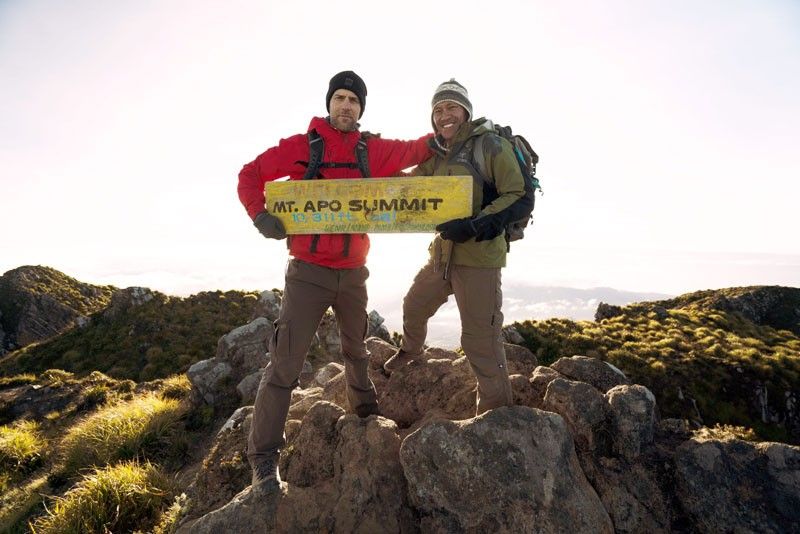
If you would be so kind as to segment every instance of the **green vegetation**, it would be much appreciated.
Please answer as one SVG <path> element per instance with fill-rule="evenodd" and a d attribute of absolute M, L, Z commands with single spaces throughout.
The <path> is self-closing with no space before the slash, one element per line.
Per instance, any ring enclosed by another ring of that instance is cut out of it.
<path fill-rule="evenodd" d="M 779 412 L 786 392 L 800 390 L 800 338 L 791 332 L 755 324 L 738 313 L 721 311 L 708 305 L 709 294 L 696 298 L 684 297 L 665 302 L 637 304 L 626 307 L 621 315 L 597 322 L 554 319 L 516 323 L 516 327 L 525 340 L 525 344 L 539 359 L 540 364 L 549 365 L 562 356 L 584 355 L 603 359 L 622 369 L 632 381 L 647 386 L 657 397 L 662 416 L 696 420 L 698 410 L 706 425 L 732 425 L 752 429 L 759 439 L 788 441 L 789 437 L 783 426 L 764 424 L 754 403 L 758 387 L 766 388 L 769 406 Z M 679 306 L 671 310 L 666 306 Z"/>
<path fill-rule="evenodd" d="M 56 270 L 49 267 L 37 266 L 26 266 L 9 271 L 0 277 L 0 310 L 3 325 L 13 325 L 17 323 L 24 304 L 27 299 L 21 297 L 22 291 L 30 297 L 43 296 L 79 313 L 87 316 L 100 310 L 109 304 L 114 286 L 97 286 L 83 283 Z"/>
<path fill-rule="evenodd" d="M 98 469 L 86 477 L 62 497 L 57 497 L 47 514 L 36 519 L 32 525 L 33 532 L 44 534 L 80 534 L 118 532 L 151 531 L 159 523 L 161 512 L 173 501 L 174 487 L 169 478 L 157 467 L 149 463 L 127 462 Z"/>
<path fill-rule="evenodd" d="M 31 384 L 37 382 L 37 378 L 36 374 L 32 373 L 26 373 L 7 377 L 0 377 L 0 389 L 8 388 L 23 385 Z"/>
<path fill-rule="evenodd" d="M 181 420 L 185 417 L 187 408 L 175 399 L 165 399 L 152 393 L 138 398 L 101 409 L 71 428 L 67 433 L 61 445 L 64 459 L 64 470 L 66 474 L 75 473 L 81 468 L 108 464 L 118 460 L 142 457 L 157 457 L 166 455 L 178 440 Z"/>
<path fill-rule="evenodd" d="M 0 426 L 0 476 L 6 475 L 10 473 L 23 474 L 28 472 L 40 465 L 43 459 L 46 445 L 39 431 L 39 424 L 33 421 L 21 420 L 9 425 Z"/>
<path fill-rule="evenodd" d="M 186 298 L 173 298 L 154 292 L 154 298 L 148 302 L 130 308 L 125 313 L 108 315 L 96 314 L 88 326 L 68 332 L 48 341 L 22 348 L 6 356 L 0 363 L 0 374 L 9 376 L 25 372 L 39 373 L 50 368 L 64 369 L 79 375 L 97 370 L 112 377 L 148 381 L 185 372 L 193 363 L 214 356 L 219 337 L 248 322 L 258 297 L 256 292 L 217 291 L 200 293 Z"/>

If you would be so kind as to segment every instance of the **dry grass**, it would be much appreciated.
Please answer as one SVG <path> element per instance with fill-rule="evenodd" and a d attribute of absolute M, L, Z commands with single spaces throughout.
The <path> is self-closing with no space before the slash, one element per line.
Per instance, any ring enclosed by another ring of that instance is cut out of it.
<path fill-rule="evenodd" d="M 84 534 L 118 532 L 151 531 L 159 521 L 162 512 L 173 499 L 174 487 L 170 479 L 155 466 L 149 463 L 126 462 L 98 469 L 86 476 L 62 497 L 57 497 L 47 514 L 36 519 L 31 526 L 33 533 L 50 534 Z"/>
<path fill-rule="evenodd" d="M 84 467 L 100 466 L 120 460 L 155 455 L 169 446 L 180 426 L 180 422 L 186 412 L 185 406 L 175 399 L 165 399 L 153 393 L 131 400 L 102 408 L 70 429 L 61 444 L 64 464 L 64 469 L 67 474 L 73 473 Z"/>

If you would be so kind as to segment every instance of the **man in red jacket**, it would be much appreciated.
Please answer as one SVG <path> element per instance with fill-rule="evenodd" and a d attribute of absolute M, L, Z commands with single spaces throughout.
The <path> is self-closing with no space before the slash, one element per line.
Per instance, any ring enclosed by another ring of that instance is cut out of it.
<path fill-rule="evenodd" d="M 322 234 L 318 235 L 293 235 L 288 237 L 290 259 L 286 271 L 284 295 L 270 346 L 271 359 L 260 381 L 248 443 L 248 459 L 253 470 L 252 488 L 272 489 L 279 487 L 278 458 L 285 441 L 284 430 L 292 389 L 296 387 L 311 341 L 325 312 L 332 306 L 339 326 L 347 387 L 347 397 L 353 411 L 362 417 L 378 413 L 376 391 L 367 371 L 368 357 L 365 342 L 368 325 L 366 280 L 369 273 L 365 265 L 370 241 L 366 234 Z M 326 98 L 327 118 L 312 118 L 308 131 L 315 131 L 324 143 L 322 167 L 315 179 L 362 178 L 362 173 L 357 163 L 356 146 L 362 138 L 358 128 L 366 103 L 367 89 L 362 79 L 352 71 L 343 71 L 331 78 Z M 244 166 L 239 175 L 238 195 L 258 230 L 267 238 L 282 239 L 287 237 L 281 222 L 265 210 L 264 183 L 286 176 L 295 181 L 305 178 L 310 159 L 309 134 L 298 134 L 281 141 Z M 427 144 L 428 135 L 414 141 L 386 140 L 373 136 L 366 139 L 367 159 L 370 174 L 378 177 L 396 176 L 401 170 L 418 164 L 430 156 Z"/>

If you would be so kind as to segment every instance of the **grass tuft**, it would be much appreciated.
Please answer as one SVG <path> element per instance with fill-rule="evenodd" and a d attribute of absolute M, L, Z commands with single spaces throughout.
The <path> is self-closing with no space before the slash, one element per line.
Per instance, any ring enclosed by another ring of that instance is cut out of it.
<path fill-rule="evenodd" d="M 168 477 L 155 466 L 149 463 L 126 462 L 98 469 L 86 476 L 62 497 L 58 497 L 47 514 L 35 520 L 31 525 L 33 533 L 50 534 L 83 534 L 117 532 L 151 531 L 158 522 L 163 509 L 173 500 L 174 486 Z"/>
<path fill-rule="evenodd" d="M 64 469 L 67 474 L 75 472 L 84 467 L 99 466 L 120 460 L 157 455 L 167 449 L 180 426 L 180 422 L 186 412 L 185 406 L 175 399 L 164 399 L 152 393 L 129 401 L 104 407 L 70 429 L 62 442 Z"/>
<path fill-rule="evenodd" d="M 192 386 L 186 374 L 177 374 L 179 375 L 174 375 L 164 380 L 160 392 L 161 398 L 172 399 L 180 399 L 187 398 L 191 391 Z"/>
<path fill-rule="evenodd" d="M 7 377 L 0 377 L 0 389 L 13 387 L 23 385 L 32 384 L 37 382 L 37 376 L 33 373 L 25 373 Z"/>
<path fill-rule="evenodd" d="M 38 423 L 31 421 L 21 420 L 9 425 L 0 426 L 0 474 L 24 474 L 30 472 L 42 463 L 46 448 L 46 444 L 39 431 Z"/>

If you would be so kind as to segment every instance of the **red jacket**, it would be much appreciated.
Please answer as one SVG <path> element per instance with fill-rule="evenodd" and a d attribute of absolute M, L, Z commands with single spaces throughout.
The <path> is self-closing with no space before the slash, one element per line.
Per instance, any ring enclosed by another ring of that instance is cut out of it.
<path fill-rule="evenodd" d="M 267 150 L 242 168 L 239 174 L 238 193 L 240 200 L 252 219 L 265 208 L 264 183 L 287 176 L 292 180 L 302 179 L 307 168 L 298 162 L 307 162 L 309 158 L 308 138 L 306 134 L 299 134 L 279 141 L 278 145 Z M 345 234 L 320 234 L 315 253 L 311 252 L 312 235 L 298 235 L 289 236 L 289 254 L 300 260 L 333 268 L 357 268 L 365 265 L 370 244 L 367 234 L 351 234 L 348 250 L 345 257 Z M 371 174 L 375 177 L 385 177 L 396 176 L 401 170 L 418 164 L 432 156 L 426 144 L 430 134 L 413 141 L 387 140 L 375 137 L 367 140 L 368 161 Z M 323 162 L 356 163 L 355 147 L 361 135 L 359 131 L 342 132 L 334 128 L 326 119 L 316 117 L 311 120 L 308 131 L 315 130 L 324 140 L 325 150 Z M 326 168 L 321 171 L 326 179 L 362 178 L 358 168 Z"/>

